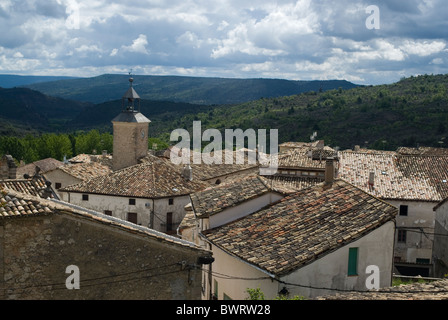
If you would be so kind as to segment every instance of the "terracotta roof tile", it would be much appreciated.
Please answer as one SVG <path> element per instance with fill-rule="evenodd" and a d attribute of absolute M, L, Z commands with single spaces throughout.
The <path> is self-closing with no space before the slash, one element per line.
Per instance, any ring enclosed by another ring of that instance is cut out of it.
<path fill-rule="evenodd" d="M 227 208 L 235 206 L 244 202 L 255 198 L 269 192 L 270 190 L 259 176 L 249 176 L 244 178 L 214 186 L 190 195 L 192 205 L 197 216 L 200 217 L 206 217 L 218 213 Z"/>
<path fill-rule="evenodd" d="M 22 193 L 27 194 L 34 196 L 43 197 L 43 189 L 47 188 L 44 178 L 40 177 L 35 177 L 30 179 L 16 179 L 0 180 L 0 188 L 4 188 Z M 54 198 L 54 191 L 52 196 Z"/>
<path fill-rule="evenodd" d="M 80 162 L 82 163 L 66 164 L 59 167 L 60 170 L 74 177 L 84 181 L 97 176 L 105 175 L 112 172 L 111 168 L 98 162 Z"/>
<path fill-rule="evenodd" d="M 383 199 L 394 199 L 428 201 L 439 202 L 448 196 L 448 157 L 444 156 L 422 156 L 400 155 L 396 153 L 373 153 L 351 152 L 339 152 L 339 170 L 338 177 L 344 179 L 362 189 L 374 195 Z M 374 173 L 374 183 L 373 187 L 368 185 L 370 171 Z"/>
<path fill-rule="evenodd" d="M 433 281 L 425 283 L 414 283 L 378 289 L 379 290 L 373 290 L 366 292 L 349 292 L 337 293 L 333 295 L 316 297 L 315 300 L 448 300 L 448 279 L 443 279 L 441 280 Z"/>
<path fill-rule="evenodd" d="M 125 168 L 108 174 L 92 178 L 83 182 L 60 189 L 62 191 L 99 194 L 147 198 L 157 198 L 173 196 L 186 195 L 205 188 L 209 186 L 204 183 L 195 181 L 189 181 L 183 178 L 180 173 L 167 162 L 153 156 L 149 156 L 144 163 Z"/>
<path fill-rule="evenodd" d="M 47 158 L 45 159 L 33 162 L 17 168 L 17 177 L 22 178 L 26 174 L 30 175 L 28 176 L 33 176 L 36 172 L 36 167 L 39 167 L 40 171 L 40 174 L 53 170 L 63 165 L 64 163 L 60 161 L 53 158 Z"/>
<path fill-rule="evenodd" d="M 165 242 L 192 248 L 209 253 L 209 251 L 201 248 L 192 243 L 157 231 L 152 229 L 137 225 L 121 219 L 105 215 L 101 213 L 76 206 L 62 201 L 42 199 L 31 195 L 24 194 L 9 190 L 0 192 L 0 219 L 13 218 L 19 218 L 31 215 L 37 215 L 50 214 L 62 212 L 70 214 L 79 215 L 86 217 L 111 226 L 121 228 L 130 232 L 148 236 Z"/>
<path fill-rule="evenodd" d="M 329 252 L 339 247 L 357 239 L 395 217 L 397 213 L 396 208 L 366 193 L 352 185 L 342 180 L 336 180 L 331 189 L 324 189 L 322 184 L 298 192 L 283 199 L 277 203 L 267 208 L 225 225 L 202 232 L 215 245 L 239 257 L 272 274 L 279 275 L 287 274 Z"/>

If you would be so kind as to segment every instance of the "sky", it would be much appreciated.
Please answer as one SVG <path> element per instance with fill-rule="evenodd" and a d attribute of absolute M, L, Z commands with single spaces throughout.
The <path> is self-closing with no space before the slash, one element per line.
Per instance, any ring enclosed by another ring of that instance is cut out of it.
<path fill-rule="evenodd" d="M 107 73 L 145 75 L 177 75 L 234 78 L 271 78 L 295 80 L 346 80 L 358 84 L 373 85 L 397 82 L 400 78 L 425 74 L 448 74 L 448 8 L 446 0 L 340 0 L 336 1 L 318 0 L 277 1 L 259 0 L 255 1 L 241 0 L 114 0 L 0 0 L 0 74 L 42 75 L 92 77 Z"/>

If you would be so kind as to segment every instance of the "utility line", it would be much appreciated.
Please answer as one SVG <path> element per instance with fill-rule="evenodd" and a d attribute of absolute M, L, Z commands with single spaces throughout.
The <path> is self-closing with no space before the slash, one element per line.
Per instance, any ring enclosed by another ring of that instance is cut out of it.
<path fill-rule="evenodd" d="M 383 294 L 382 293 L 388 294 L 405 293 L 444 293 L 448 292 L 448 289 L 439 290 L 435 291 L 425 290 L 393 291 L 393 289 L 390 291 L 366 290 L 348 289 L 344 289 L 323 287 L 319 287 L 308 285 L 299 284 L 287 282 L 281 280 L 276 278 L 266 277 L 253 277 L 255 278 L 240 277 L 223 274 L 215 271 L 211 271 L 214 277 L 223 279 L 232 280 L 255 280 L 253 281 L 260 280 L 272 280 L 288 286 L 294 286 L 311 289 L 322 290 L 334 291 L 345 292 L 368 293 L 372 292 L 377 293 Z M 209 273 L 209 270 L 201 269 L 205 272 Z"/>

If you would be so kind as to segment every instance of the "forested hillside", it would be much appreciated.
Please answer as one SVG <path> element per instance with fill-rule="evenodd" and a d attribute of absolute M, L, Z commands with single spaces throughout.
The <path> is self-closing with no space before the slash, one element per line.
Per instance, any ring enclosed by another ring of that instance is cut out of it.
<path fill-rule="evenodd" d="M 180 128 L 191 130 L 194 121 L 201 121 L 202 129 L 213 128 L 221 130 L 234 128 L 249 129 L 279 129 L 279 142 L 294 141 L 309 141 L 311 133 L 317 132 L 317 139 L 324 139 L 327 145 L 344 149 L 358 145 L 374 149 L 394 150 L 400 146 L 414 147 L 419 146 L 445 147 L 448 131 L 448 75 L 423 75 L 404 79 L 394 84 L 386 85 L 361 87 L 345 90 L 341 88 L 321 92 L 315 91 L 275 98 L 264 98 L 240 104 L 220 105 L 200 105 L 180 103 L 142 100 L 141 110 L 151 121 L 149 127 L 152 140 L 148 142 L 150 147 L 154 141 L 160 146 L 168 146 L 171 132 L 175 129 Z M 119 100 L 95 105 L 91 104 L 83 105 L 65 100 L 56 100 L 32 91 L 33 98 L 23 98 L 21 104 L 16 108 L 9 108 L 11 100 L 0 100 L 0 135 L 8 133 L 8 127 L 13 133 L 14 137 L 4 137 L 0 141 L 0 153 L 17 151 L 18 159 L 23 158 L 29 160 L 49 155 L 45 150 L 56 150 L 51 145 L 65 145 L 58 151 L 52 151 L 55 158 L 61 158 L 64 154 L 68 156 L 83 152 L 106 149 L 111 152 L 112 127 L 110 122 L 121 110 L 123 103 Z M 89 134 L 92 143 L 82 143 L 82 137 Z M 41 101 L 48 106 L 48 110 L 38 107 L 37 101 Z M 91 134 L 91 129 L 97 129 L 96 134 Z M 21 125 L 23 131 L 15 132 Z M 16 94 L 11 99 L 21 96 Z"/>

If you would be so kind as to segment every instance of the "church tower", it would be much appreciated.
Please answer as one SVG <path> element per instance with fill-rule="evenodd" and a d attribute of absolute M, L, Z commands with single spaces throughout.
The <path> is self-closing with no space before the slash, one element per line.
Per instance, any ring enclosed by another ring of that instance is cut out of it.
<path fill-rule="evenodd" d="M 146 156 L 148 151 L 148 133 L 150 120 L 140 113 L 140 97 L 134 89 L 133 86 L 133 78 L 129 78 L 130 86 L 129 88 L 122 98 L 122 105 L 123 109 L 121 113 L 112 120 L 113 128 L 113 161 L 112 168 L 114 171 L 137 164 L 139 159 Z"/>

